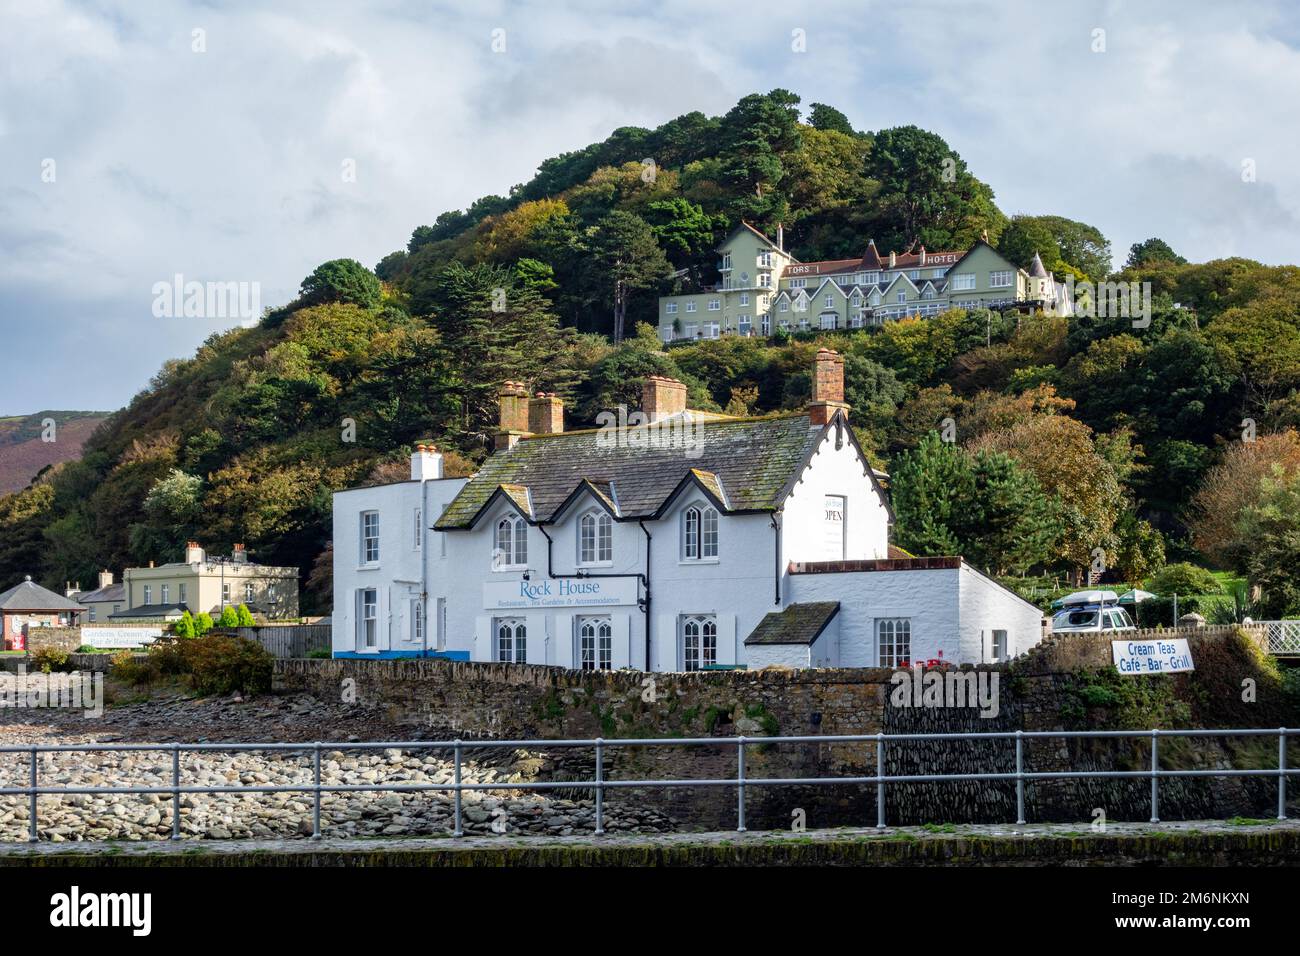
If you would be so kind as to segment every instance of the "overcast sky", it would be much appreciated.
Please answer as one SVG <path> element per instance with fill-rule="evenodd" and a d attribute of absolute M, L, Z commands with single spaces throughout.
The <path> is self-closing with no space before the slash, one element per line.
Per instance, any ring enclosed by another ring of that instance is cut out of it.
<path fill-rule="evenodd" d="M 1028 2 L 748 3 L 375 2 L 141 3 L 124 0 L 0 0 L 0 416 L 46 409 L 116 409 L 142 388 L 168 357 L 188 356 L 203 339 L 237 320 L 155 317 L 153 286 L 181 274 L 186 281 L 259 283 L 262 306 L 282 305 L 315 264 L 348 256 L 371 266 L 439 213 L 527 180 L 542 159 L 601 139 L 619 125 L 654 125 L 691 110 L 721 115 L 743 94 L 781 87 L 842 109 L 859 130 L 913 123 L 941 134 L 993 190 L 1005 213 L 1056 213 L 1097 225 L 1109 237 L 1120 262 L 1131 243 L 1157 234 L 1194 261 L 1239 254 L 1271 263 L 1299 263 L 1300 14 L 1292 3 L 1148 2 Z"/>

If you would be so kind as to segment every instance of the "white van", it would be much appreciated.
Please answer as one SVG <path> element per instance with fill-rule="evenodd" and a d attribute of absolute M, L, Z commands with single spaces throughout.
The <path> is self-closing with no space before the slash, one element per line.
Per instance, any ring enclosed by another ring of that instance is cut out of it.
<path fill-rule="evenodd" d="M 1052 621 L 1052 633 L 1100 633 L 1137 630 L 1135 625 L 1125 609 L 1118 605 L 1118 597 L 1114 591 L 1088 590 L 1073 593 L 1059 600 L 1060 608 L 1054 613 Z"/>

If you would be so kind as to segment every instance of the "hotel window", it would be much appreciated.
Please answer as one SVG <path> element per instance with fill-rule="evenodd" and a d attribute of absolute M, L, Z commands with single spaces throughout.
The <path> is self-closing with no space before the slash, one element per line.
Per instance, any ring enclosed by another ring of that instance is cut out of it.
<path fill-rule="evenodd" d="M 901 291 L 897 293 L 897 302 L 902 303 L 906 302 L 906 291 Z"/>
<path fill-rule="evenodd" d="M 510 663 L 526 663 L 526 625 L 523 619 L 515 618 L 497 619 L 495 623 L 496 649 L 496 661 Z"/>
<path fill-rule="evenodd" d="M 765 336 L 770 335 L 771 324 L 769 315 L 765 314 L 761 317 L 761 334 Z"/>
<path fill-rule="evenodd" d="M 763 272 L 758 277 L 758 286 L 765 288 L 771 288 L 771 273 Z"/>
<path fill-rule="evenodd" d="M 146 606 L 152 604 L 152 587 L 146 584 L 143 588 L 143 602 Z"/>
<path fill-rule="evenodd" d="M 911 280 L 915 281 L 920 279 L 920 270 L 911 270 L 908 274 Z"/>
<path fill-rule="evenodd" d="M 357 640 L 360 649 L 372 649 L 377 648 L 378 638 L 377 589 L 368 588 L 358 590 Z"/>
<path fill-rule="evenodd" d="M 738 297 L 738 304 L 741 306 L 749 306 L 749 292 L 741 292 Z"/>
<path fill-rule="evenodd" d="M 1012 286 L 1012 272 L 1008 270 L 990 271 L 990 288 L 1006 288 Z"/>
<path fill-rule="evenodd" d="M 749 336 L 752 329 L 752 325 L 748 315 L 739 315 L 737 318 L 737 329 L 739 334 L 743 336 Z"/>
<path fill-rule="evenodd" d="M 709 311 L 719 311 L 721 307 L 720 299 L 716 298 L 713 298 L 708 301 L 707 307 Z"/>
<path fill-rule="evenodd" d="M 578 657 L 580 670 L 612 670 L 612 625 L 608 616 L 598 618 L 580 618 L 578 630 Z"/>
<path fill-rule="evenodd" d="M 707 506 L 691 506 L 683 513 L 683 555 L 685 560 L 697 560 L 716 559 L 718 555 L 718 513 L 714 508 Z"/>
<path fill-rule="evenodd" d="M 792 279 L 790 283 L 790 287 L 793 288 L 800 289 L 805 287 L 807 280 L 805 279 Z"/>
<path fill-rule="evenodd" d="M 697 310 L 696 302 L 686 302 L 686 313 L 695 313 Z"/>
<path fill-rule="evenodd" d="M 853 313 L 851 320 L 851 327 L 856 328 L 861 328 L 863 325 L 863 311 L 858 311 Z"/>
<path fill-rule="evenodd" d="M 943 268 L 932 270 L 932 278 L 938 279 L 943 277 L 947 270 Z"/>
<path fill-rule="evenodd" d="M 954 275 L 951 280 L 952 283 L 951 288 L 956 291 L 969 290 L 974 290 L 976 286 L 976 277 L 974 273 L 965 273 Z"/>
<path fill-rule="evenodd" d="M 910 618 L 886 618 L 877 620 L 878 667 L 896 667 L 905 666 L 911 661 L 910 636 Z"/>
<path fill-rule="evenodd" d="M 837 316 L 834 314 L 823 314 L 820 318 L 820 322 L 822 330 L 834 330 L 837 326 Z"/>
<path fill-rule="evenodd" d="M 178 586 L 178 599 L 179 603 L 184 604 L 187 602 L 187 585 L 181 582 Z"/>
<path fill-rule="evenodd" d="M 927 289 L 922 296 L 925 299 L 932 299 L 936 296 L 932 289 Z"/>
<path fill-rule="evenodd" d="M 166 584 L 160 585 L 161 597 L 161 603 L 165 605 L 170 603 L 170 585 Z"/>
<path fill-rule="evenodd" d="M 413 643 L 423 644 L 425 631 L 424 620 L 424 612 L 422 602 L 418 599 L 413 599 L 410 603 L 411 639 Z"/>
<path fill-rule="evenodd" d="M 732 268 L 731 257 L 730 253 L 728 253 L 723 256 L 721 265 L 719 266 L 720 270 L 728 270 Z"/>
<path fill-rule="evenodd" d="M 682 621 L 682 637 L 684 670 L 689 671 L 698 671 L 717 663 L 717 626 L 715 616 L 689 616 Z"/>
<path fill-rule="evenodd" d="M 861 306 L 861 298 L 860 294 L 855 293 L 851 299 L 851 303 L 852 307 L 857 308 Z"/>
<path fill-rule="evenodd" d="M 1006 630 L 998 630 L 996 629 L 992 631 L 992 658 L 994 662 L 1005 660 L 1007 657 L 1008 639 L 1007 641 L 1008 633 Z"/>
<path fill-rule="evenodd" d="M 493 555 L 494 570 L 526 567 L 528 559 L 527 554 L 527 540 L 526 523 L 522 517 L 506 517 L 497 522 Z"/>
<path fill-rule="evenodd" d="M 413 550 L 421 550 L 422 546 L 422 508 L 416 508 L 413 513 L 412 542 Z"/>
<path fill-rule="evenodd" d="M 249 582 L 244 584 L 244 599 L 245 603 L 253 602 L 254 597 L 254 587 L 253 583 Z"/>
<path fill-rule="evenodd" d="M 779 311 L 784 313 L 789 311 L 789 304 L 788 300 L 783 299 L 780 304 Z"/>
<path fill-rule="evenodd" d="M 367 511 L 361 513 L 361 560 L 363 564 L 373 564 L 379 562 L 379 517 L 377 511 Z"/>
<path fill-rule="evenodd" d="M 720 330 L 719 323 L 714 322 L 712 323 L 706 323 L 703 327 L 703 338 L 714 339 L 719 338 Z"/>
<path fill-rule="evenodd" d="M 610 563 L 612 559 L 612 519 L 608 513 L 602 511 L 583 514 L 579 521 L 579 563 L 585 565 Z"/>
<path fill-rule="evenodd" d="M 666 306 L 666 314 L 676 314 L 678 310 L 678 304 L 675 302 L 669 302 Z"/>
<path fill-rule="evenodd" d="M 834 299 L 833 294 L 827 294 L 825 297 L 825 308 L 834 308 Z"/>
<path fill-rule="evenodd" d="M 763 251 L 758 254 L 758 265 L 764 267 L 769 267 L 772 263 L 772 256 L 770 251 Z"/>

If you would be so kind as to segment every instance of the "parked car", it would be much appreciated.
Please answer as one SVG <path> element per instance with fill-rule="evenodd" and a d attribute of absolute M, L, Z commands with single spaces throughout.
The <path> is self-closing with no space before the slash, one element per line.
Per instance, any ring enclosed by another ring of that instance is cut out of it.
<path fill-rule="evenodd" d="M 1052 633 L 1104 633 L 1137 630 L 1135 625 L 1125 609 L 1119 605 L 1119 599 L 1114 591 L 1086 590 L 1068 595 L 1058 601 L 1059 609 L 1054 613 L 1052 621 Z"/>

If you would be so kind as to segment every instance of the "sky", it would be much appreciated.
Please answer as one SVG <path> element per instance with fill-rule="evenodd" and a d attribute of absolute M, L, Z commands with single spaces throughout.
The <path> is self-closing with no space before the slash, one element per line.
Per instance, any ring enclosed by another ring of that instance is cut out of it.
<path fill-rule="evenodd" d="M 1132 242 L 1158 235 L 1194 262 L 1236 254 L 1269 263 L 1300 263 L 1300 104 L 1300 6 L 1290 2 L 1042 2 L 1038 0 L 704 4 L 696 2 L 336 2 L 328 1 L 138 3 L 131 0 L 0 0 L 0 416 L 49 409 L 115 409 L 145 387 L 168 358 L 189 357 L 203 340 L 242 318 L 167 314 L 177 283 L 242 283 L 247 303 L 281 306 L 319 262 L 347 256 L 372 266 L 442 212 L 529 180 L 541 160 L 601 140 L 619 125 L 653 126 L 693 109 L 719 116 L 744 95 L 780 87 L 841 109 L 858 130 L 914 124 L 942 135 L 1009 213 L 1058 214 L 1096 225 L 1111 241 L 1119 266 Z"/>

